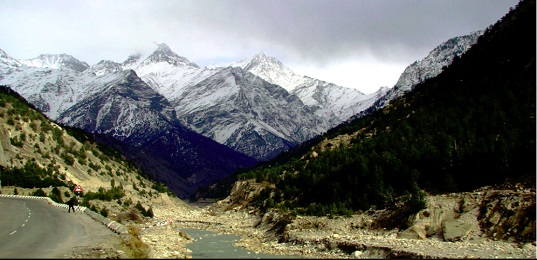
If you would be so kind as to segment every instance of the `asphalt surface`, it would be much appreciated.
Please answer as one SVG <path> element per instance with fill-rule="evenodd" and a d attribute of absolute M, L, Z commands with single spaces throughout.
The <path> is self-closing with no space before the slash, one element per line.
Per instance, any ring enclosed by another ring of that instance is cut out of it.
<path fill-rule="evenodd" d="M 30 199 L 14 198 L 0 198 L 0 258 L 53 258 L 64 257 L 73 247 L 85 242 L 87 236 L 85 227 L 77 220 L 74 213 L 69 213 L 65 210 L 49 205 L 46 201 Z"/>

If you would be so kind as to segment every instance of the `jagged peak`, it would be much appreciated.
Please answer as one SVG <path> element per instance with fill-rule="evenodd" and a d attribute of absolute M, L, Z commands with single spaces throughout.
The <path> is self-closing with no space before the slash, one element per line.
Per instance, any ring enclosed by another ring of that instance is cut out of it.
<path fill-rule="evenodd" d="M 7 53 L 3 50 L 1 48 L 0 50 L 0 57 L 8 57 Z"/>
<path fill-rule="evenodd" d="M 0 64 L 2 64 L 9 67 L 18 67 L 22 64 L 20 62 L 10 56 L 4 51 L 1 48 L 0 50 Z"/>
<path fill-rule="evenodd" d="M 267 56 L 265 53 L 261 52 L 260 52 L 252 58 L 249 65 L 247 66 L 252 66 L 255 64 L 264 64 L 262 65 L 269 64 L 276 64 L 280 66 L 283 66 L 282 62 L 275 58 L 270 56 Z"/>
<path fill-rule="evenodd" d="M 143 63 L 151 63 L 166 62 L 175 66 L 187 66 L 199 68 L 197 64 L 190 62 L 187 58 L 180 56 L 171 50 L 171 49 L 167 44 L 163 43 L 155 43 L 158 47 L 149 57 L 145 59 Z"/>
<path fill-rule="evenodd" d="M 157 51 L 160 50 L 162 51 L 173 52 L 169 46 L 165 43 L 159 43 L 155 42 L 155 43 L 158 47 Z"/>
<path fill-rule="evenodd" d="M 87 71 L 93 73 L 97 76 L 98 76 L 110 73 L 114 73 L 122 71 L 123 69 L 120 63 L 115 62 L 110 60 L 101 60 L 101 61 L 94 65 L 90 67 L 91 68 Z"/>
<path fill-rule="evenodd" d="M 32 67 L 38 67 L 58 69 L 66 68 L 81 72 L 82 72 L 91 67 L 85 62 L 83 62 L 68 54 L 63 53 L 61 54 L 41 54 L 34 59 L 24 60 L 19 60 L 22 64 Z"/>

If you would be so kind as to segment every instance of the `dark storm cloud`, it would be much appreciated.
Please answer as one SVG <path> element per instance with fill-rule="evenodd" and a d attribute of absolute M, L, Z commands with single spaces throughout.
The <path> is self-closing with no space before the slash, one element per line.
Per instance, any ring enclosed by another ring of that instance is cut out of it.
<path fill-rule="evenodd" d="M 166 43 L 177 53 L 204 67 L 212 63 L 221 64 L 242 59 L 261 52 L 279 59 L 296 72 L 350 87 L 367 87 L 369 93 L 381 86 L 393 86 L 406 65 L 424 57 L 436 46 L 452 37 L 463 35 L 485 28 L 505 15 L 519 1 L 473 0 L 243 0 L 95 0 L 82 1 L 60 0 L 2 0 L 0 8 L 0 48 L 15 58 L 33 58 L 43 53 L 67 53 L 92 65 L 104 59 L 122 62 L 131 54 L 139 52 L 151 52 L 157 47 L 153 42 Z"/>
<path fill-rule="evenodd" d="M 353 55 L 369 54 L 381 59 L 396 59 L 414 51 L 427 51 L 449 38 L 485 28 L 503 16 L 517 1 L 463 1 L 459 0 L 441 1 L 410 0 L 400 1 L 354 1 L 347 0 L 325 1 L 316 0 L 262 1 L 202 1 L 191 10 L 200 26 L 208 30 L 219 31 L 247 41 L 251 39 L 289 51 L 312 60 L 322 61 Z M 179 10 L 180 0 L 177 7 L 170 10 Z"/>

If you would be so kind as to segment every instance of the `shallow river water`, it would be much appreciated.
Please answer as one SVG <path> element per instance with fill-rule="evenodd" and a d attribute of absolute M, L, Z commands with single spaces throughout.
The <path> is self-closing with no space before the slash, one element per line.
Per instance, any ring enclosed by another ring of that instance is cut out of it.
<path fill-rule="evenodd" d="M 211 258 L 234 258 L 232 259 L 241 258 L 257 259 L 282 258 L 298 258 L 295 256 L 289 256 L 273 255 L 253 252 L 240 247 L 235 247 L 232 245 L 240 240 L 240 236 L 224 234 L 219 234 L 211 231 L 189 228 L 184 228 L 182 229 L 194 239 L 194 242 L 185 246 L 192 251 L 192 259 Z"/>

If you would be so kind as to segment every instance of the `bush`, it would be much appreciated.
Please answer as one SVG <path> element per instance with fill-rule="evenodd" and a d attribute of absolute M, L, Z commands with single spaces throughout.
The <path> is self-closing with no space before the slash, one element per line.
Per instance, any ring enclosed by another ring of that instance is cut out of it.
<path fill-rule="evenodd" d="M 49 199 L 50 198 L 54 201 L 58 203 L 64 203 L 64 202 L 62 198 L 61 191 L 56 187 L 54 187 L 49 195 Z"/>
<path fill-rule="evenodd" d="M 40 188 L 38 189 L 32 193 L 32 196 L 45 197 L 47 196 L 45 192 Z"/>
<path fill-rule="evenodd" d="M 104 217 L 108 217 L 108 210 L 104 207 L 103 207 L 100 212 L 100 214 Z"/>
<path fill-rule="evenodd" d="M 149 210 L 146 210 L 139 201 L 138 202 L 135 206 L 136 209 L 140 211 L 143 216 L 152 218 L 154 215 L 151 207 L 150 206 Z"/>
<path fill-rule="evenodd" d="M 136 208 L 131 208 L 130 210 L 123 212 L 119 213 L 117 217 L 117 222 L 121 223 L 125 223 L 127 221 L 133 221 L 136 223 L 142 223 L 143 221 L 142 215 L 140 213 Z"/>

